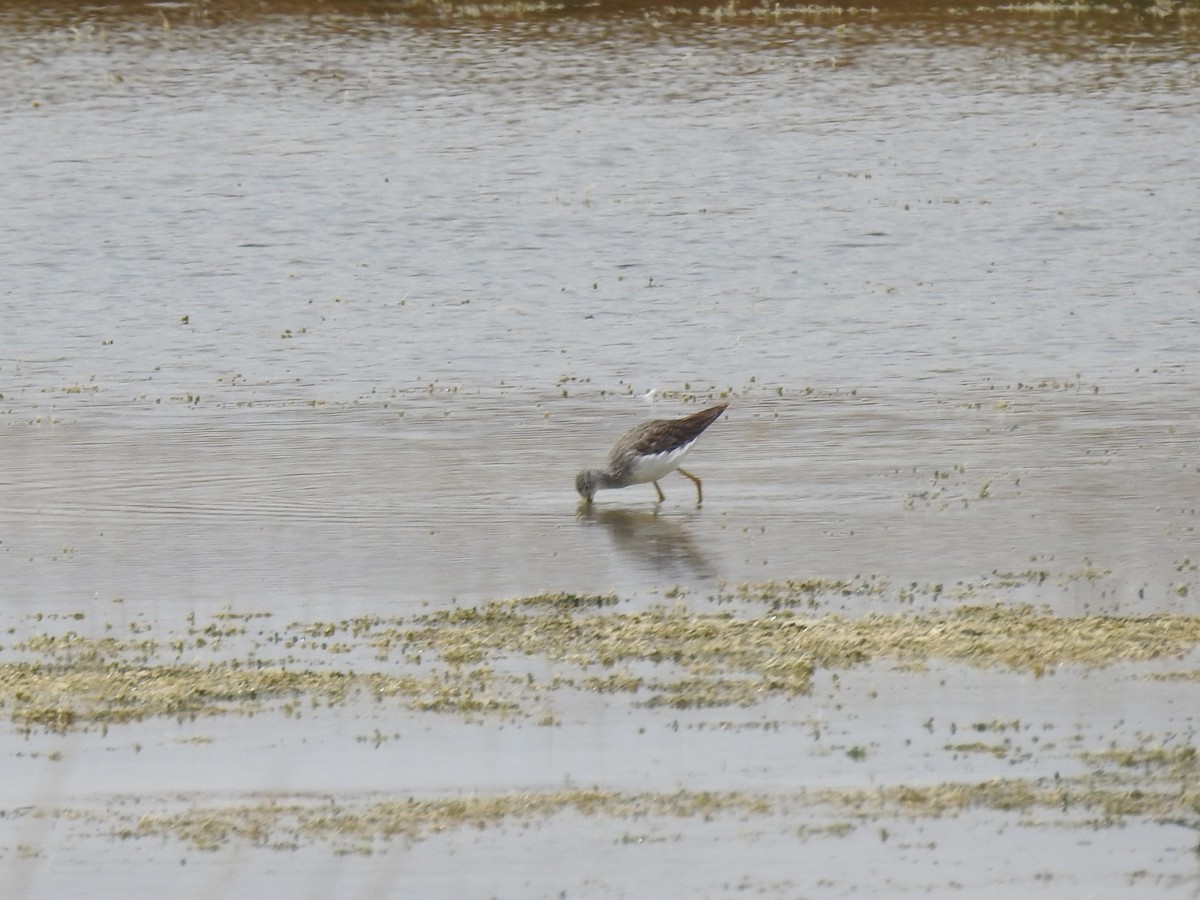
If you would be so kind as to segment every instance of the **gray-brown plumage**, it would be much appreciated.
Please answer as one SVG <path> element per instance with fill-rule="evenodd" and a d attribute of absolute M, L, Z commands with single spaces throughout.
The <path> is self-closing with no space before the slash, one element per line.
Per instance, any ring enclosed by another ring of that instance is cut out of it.
<path fill-rule="evenodd" d="M 576 478 L 576 489 L 590 505 L 597 490 L 625 487 L 632 484 L 653 483 L 660 503 L 666 498 L 658 484 L 659 479 L 676 469 L 696 484 L 698 504 L 702 503 L 701 479 L 678 467 L 699 436 L 722 414 L 729 404 L 724 403 L 681 418 L 669 420 L 658 419 L 645 422 L 633 428 L 618 439 L 609 454 L 604 468 L 590 468 L 580 471 Z"/>

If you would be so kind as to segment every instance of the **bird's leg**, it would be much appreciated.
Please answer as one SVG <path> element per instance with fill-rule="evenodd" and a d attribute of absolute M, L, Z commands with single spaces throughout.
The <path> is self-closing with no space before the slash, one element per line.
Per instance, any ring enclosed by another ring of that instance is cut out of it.
<path fill-rule="evenodd" d="M 697 504 L 698 506 L 702 504 L 702 495 L 701 480 L 692 474 L 681 468 L 676 469 L 681 474 L 688 478 L 695 484 L 697 491 Z"/>
<path fill-rule="evenodd" d="M 665 502 L 665 496 L 661 490 L 656 480 L 653 484 L 655 488 L 658 495 L 658 502 Z"/>

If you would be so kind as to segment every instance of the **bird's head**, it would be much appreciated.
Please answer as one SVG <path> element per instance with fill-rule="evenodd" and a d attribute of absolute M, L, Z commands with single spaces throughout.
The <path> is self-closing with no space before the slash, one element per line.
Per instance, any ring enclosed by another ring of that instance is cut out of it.
<path fill-rule="evenodd" d="M 578 492 L 588 504 L 592 503 L 595 494 L 597 489 L 597 485 L 593 470 L 585 469 L 579 472 L 576 477 L 575 485 Z"/>

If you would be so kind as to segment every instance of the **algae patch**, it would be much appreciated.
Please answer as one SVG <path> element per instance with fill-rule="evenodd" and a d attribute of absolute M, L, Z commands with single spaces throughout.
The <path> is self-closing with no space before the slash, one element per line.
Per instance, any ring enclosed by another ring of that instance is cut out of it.
<path fill-rule="evenodd" d="M 548 792 L 471 795 L 449 798 L 410 798 L 362 803 L 269 801 L 224 807 L 194 808 L 176 812 L 148 813 L 115 829 L 120 838 L 173 837 L 210 851 L 235 840 L 281 849 L 315 841 L 331 842 L 345 850 L 370 851 L 376 841 L 415 841 L 436 833 L 458 828 L 483 828 L 502 824 L 527 824 L 567 811 L 586 816 L 632 819 L 654 815 L 674 818 L 709 817 L 734 812 L 755 816 L 771 812 L 770 799 L 753 794 L 692 791 L 629 794 L 591 789 Z"/>
<path fill-rule="evenodd" d="M 775 608 L 763 613 L 761 591 L 731 610 L 729 597 L 717 597 L 718 609 L 676 606 L 624 611 L 612 595 L 547 594 L 403 617 L 362 616 L 338 622 L 293 623 L 278 631 L 269 616 L 219 614 L 213 622 L 172 630 L 144 624 L 130 640 L 117 639 L 105 623 L 88 623 L 103 633 L 93 638 L 75 631 L 21 635 L 0 651 L 0 705 L 18 725 L 56 730 L 120 723 L 157 716 L 186 717 L 277 708 L 297 713 L 302 704 L 325 705 L 363 700 L 390 701 L 410 709 L 468 716 L 523 716 L 554 724 L 554 693 L 570 690 L 628 696 L 644 707 L 691 708 L 752 705 L 770 697 L 794 698 L 809 693 L 818 674 L 877 662 L 915 670 L 935 661 L 1042 675 L 1064 665 L 1096 667 L 1158 660 L 1160 665 L 1144 677 L 1166 678 L 1160 662 L 1184 658 L 1200 644 L 1200 617 L 1180 615 L 1063 617 L 1024 606 L 959 606 L 945 611 L 852 617 Z M 875 590 L 871 585 L 830 583 L 828 591 Z M 808 597 L 817 587 L 805 581 L 791 595 Z"/>
<path fill-rule="evenodd" d="M 192 807 L 174 811 L 145 812 L 135 817 L 117 811 L 108 821 L 117 838 L 172 838 L 209 851 L 235 842 L 288 850 L 305 844 L 326 843 L 341 852 L 369 853 L 397 841 L 412 843 L 438 833 L 465 828 L 524 827 L 564 814 L 644 823 L 652 831 L 656 822 L 686 819 L 712 820 L 729 815 L 764 826 L 772 817 L 799 837 L 845 836 L 857 828 L 891 820 L 917 820 L 962 815 L 981 810 L 1017 816 L 1017 820 L 1042 827 L 1050 818 L 1075 827 L 1110 827 L 1135 817 L 1194 828 L 1200 804 L 1195 751 L 1189 747 L 1172 753 L 1154 784 L 1103 768 L 1114 759 L 1094 759 L 1096 771 L 1073 778 L 1021 778 L 848 789 L 808 789 L 780 794 L 743 791 L 624 792 L 592 789 L 469 795 L 446 798 L 379 798 L 354 801 L 273 799 L 226 806 Z M 796 818 L 815 817 L 812 825 L 796 825 Z"/>

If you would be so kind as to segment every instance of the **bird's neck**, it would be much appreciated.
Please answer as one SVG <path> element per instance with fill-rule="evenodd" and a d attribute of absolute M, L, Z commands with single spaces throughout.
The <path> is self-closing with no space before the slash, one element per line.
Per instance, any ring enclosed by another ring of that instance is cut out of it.
<path fill-rule="evenodd" d="M 593 469 L 590 471 L 592 483 L 599 489 L 610 489 L 623 486 L 623 482 L 618 475 L 609 469 Z"/>

